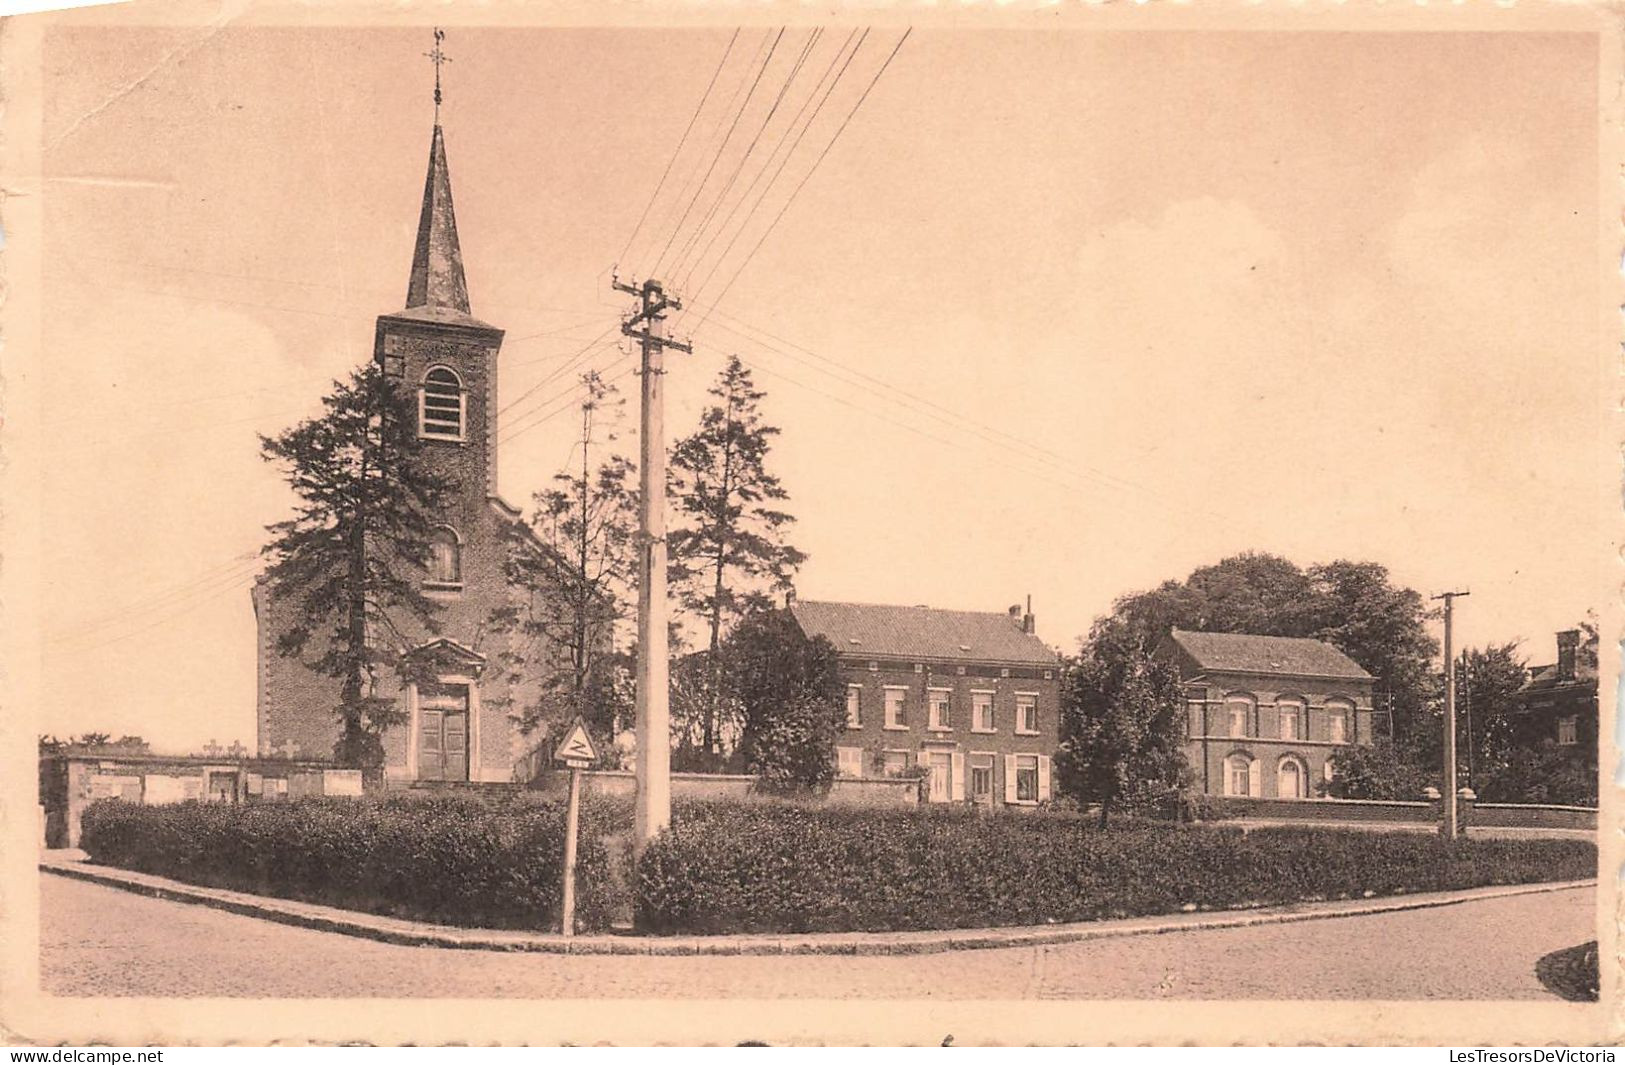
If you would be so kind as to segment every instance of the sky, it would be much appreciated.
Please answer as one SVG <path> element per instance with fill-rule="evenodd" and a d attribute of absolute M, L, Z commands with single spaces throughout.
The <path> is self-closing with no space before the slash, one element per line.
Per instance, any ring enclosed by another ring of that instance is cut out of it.
<path fill-rule="evenodd" d="M 508 330 L 501 358 L 501 494 L 521 506 L 572 458 L 576 373 L 599 367 L 630 400 L 621 442 L 634 447 L 636 377 L 610 331 L 627 304 L 609 276 L 663 276 L 691 307 L 673 326 L 696 350 L 668 356 L 669 432 L 691 428 L 722 361 L 736 353 L 755 371 L 801 550 L 800 596 L 1000 611 L 1031 594 L 1041 637 L 1066 650 L 1116 598 L 1249 549 L 1296 560 L 1373 559 L 1423 594 L 1470 588 L 1457 613 L 1459 643 L 1519 640 L 1532 662 L 1553 659 L 1552 635 L 1599 605 L 1602 542 L 1595 38 L 1563 34 L 914 31 L 866 94 L 901 33 L 878 27 L 865 38 L 775 183 L 766 180 L 796 135 L 780 136 L 850 33 L 756 28 L 454 31 L 447 34 L 443 122 L 473 313 Z M 138 733 L 168 751 L 254 738 L 254 622 L 248 591 L 267 524 L 286 516 L 292 499 L 256 442 L 314 413 L 328 382 L 371 356 L 373 318 L 402 307 L 434 113 L 427 30 L 239 28 L 219 30 L 57 28 L 45 46 L 42 411 L 51 463 L 43 475 L 44 731 Z M 740 197 L 760 168 L 769 191 L 755 212 L 708 206 L 731 172 Z"/>

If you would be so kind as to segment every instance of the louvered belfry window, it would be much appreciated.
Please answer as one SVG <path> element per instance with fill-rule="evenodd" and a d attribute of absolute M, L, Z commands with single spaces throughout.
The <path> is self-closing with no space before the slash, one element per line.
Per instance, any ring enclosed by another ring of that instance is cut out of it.
<path fill-rule="evenodd" d="M 464 401 L 461 381 L 455 372 L 445 367 L 436 367 L 426 374 L 420 395 L 420 435 L 437 439 L 460 440 L 464 439 Z"/>

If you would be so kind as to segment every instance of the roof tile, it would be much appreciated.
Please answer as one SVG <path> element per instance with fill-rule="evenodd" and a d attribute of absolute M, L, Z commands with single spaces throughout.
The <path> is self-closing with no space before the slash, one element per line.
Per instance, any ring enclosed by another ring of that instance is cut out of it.
<path fill-rule="evenodd" d="M 1172 640 L 1187 652 L 1201 668 L 1217 672 L 1227 671 L 1370 680 L 1372 676 L 1346 655 L 1330 644 L 1316 639 L 1244 634 L 1197 632 L 1174 629 L 1170 635 Z"/>
<path fill-rule="evenodd" d="M 825 637 L 844 655 L 870 654 L 879 657 L 921 658 L 984 662 L 1055 665 L 1059 658 L 1034 634 L 1027 633 L 1007 614 L 886 605 L 798 600 L 789 608 L 805 634 Z"/>

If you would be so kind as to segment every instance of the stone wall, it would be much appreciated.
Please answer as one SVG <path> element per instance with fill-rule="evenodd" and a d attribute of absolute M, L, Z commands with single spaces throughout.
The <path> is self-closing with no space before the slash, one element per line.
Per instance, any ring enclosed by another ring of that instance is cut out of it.
<path fill-rule="evenodd" d="M 891 778 L 836 778 L 825 801 L 831 804 L 874 806 L 910 806 L 917 804 L 919 787 L 916 781 Z M 674 799 L 743 799 L 751 795 L 755 778 L 748 775 L 724 774 L 671 773 L 671 791 Z M 622 769 L 583 772 L 583 795 L 634 797 L 635 793 L 635 775 Z M 562 798 L 567 794 L 569 775 L 567 771 L 551 770 L 539 774 L 531 780 L 530 787 L 548 798 Z"/>
<path fill-rule="evenodd" d="M 308 796 L 358 796 L 378 789 L 382 779 L 377 773 L 340 769 L 329 763 L 272 759 L 240 759 L 199 756 L 107 756 L 68 753 L 39 759 L 40 804 L 43 811 L 45 846 L 55 848 L 79 846 L 83 811 L 98 799 L 110 798 L 150 805 L 193 800 L 245 803 L 286 800 Z"/>

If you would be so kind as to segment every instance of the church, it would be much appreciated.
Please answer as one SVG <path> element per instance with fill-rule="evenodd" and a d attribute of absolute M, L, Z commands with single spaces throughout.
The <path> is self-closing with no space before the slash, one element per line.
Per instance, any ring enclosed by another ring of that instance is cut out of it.
<path fill-rule="evenodd" d="M 497 487 L 498 355 L 505 332 L 472 315 L 460 249 L 436 87 L 437 110 L 404 308 L 376 318 L 374 359 L 416 399 L 417 433 L 428 465 L 456 485 L 434 537 L 422 590 L 439 604 L 438 629 L 403 650 L 423 667 L 409 671 L 421 679 L 375 678 L 374 695 L 400 700 L 407 724 L 384 733 L 386 779 L 393 781 L 511 781 L 531 744 L 508 718 L 508 707 L 535 694 L 501 665 L 514 637 L 491 630 L 492 613 L 512 596 L 505 567 L 514 540 L 540 551 L 517 509 L 500 498 Z M 339 681 L 312 671 L 300 659 L 278 653 L 278 636 L 289 626 L 291 605 L 277 602 L 263 578 L 252 591 L 258 632 L 257 721 L 259 755 L 329 759 L 339 734 Z"/>

